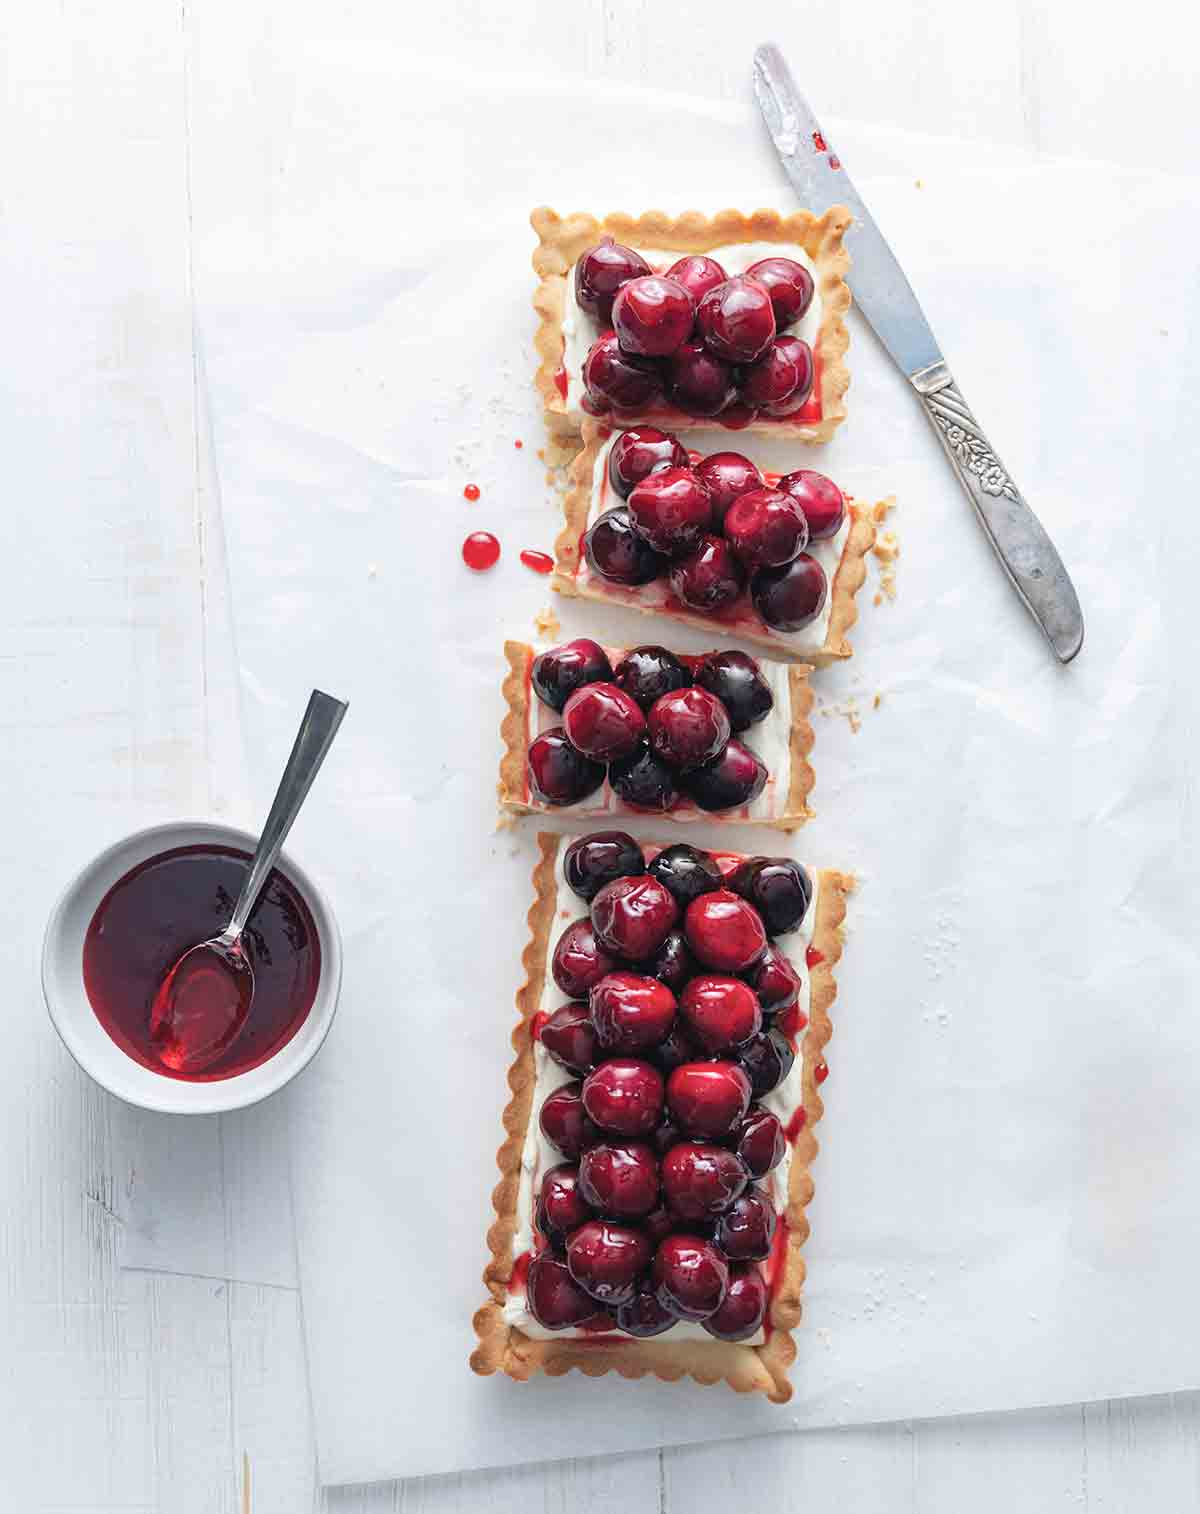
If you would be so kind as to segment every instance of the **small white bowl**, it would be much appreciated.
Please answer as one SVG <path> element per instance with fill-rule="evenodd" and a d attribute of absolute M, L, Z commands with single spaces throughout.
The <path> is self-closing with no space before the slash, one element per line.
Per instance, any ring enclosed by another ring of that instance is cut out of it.
<path fill-rule="evenodd" d="M 99 903 L 112 885 L 137 865 L 170 849 L 203 844 L 231 846 L 252 853 L 257 838 L 232 826 L 200 821 L 179 821 L 139 831 L 108 848 L 82 869 L 63 893 L 49 919 L 43 944 L 42 985 L 49 1014 L 68 1051 L 95 1081 L 126 1102 L 160 1113 L 212 1114 L 249 1106 L 276 1092 L 305 1067 L 323 1043 L 337 1010 L 342 974 L 341 934 L 324 893 L 284 852 L 276 867 L 292 881 L 311 911 L 317 931 L 321 956 L 320 978 L 314 1002 L 302 1026 L 280 1051 L 258 1066 L 225 1079 L 207 1082 L 189 1082 L 161 1075 L 133 1060 L 113 1041 L 93 1011 L 85 989 L 82 970 L 84 938 Z"/>

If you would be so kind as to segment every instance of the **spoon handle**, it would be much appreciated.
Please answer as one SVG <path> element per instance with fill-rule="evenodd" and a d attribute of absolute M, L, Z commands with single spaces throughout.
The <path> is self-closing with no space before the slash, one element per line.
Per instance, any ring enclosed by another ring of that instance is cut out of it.
<path fill-rule="evenodd" d="M 260 892 L 277 860 L 280 851 L 339 728 L 349 704 L 315 689 L 312 694 L 228 926 L 221 938 L 232 946 L 240 937 Z"/>

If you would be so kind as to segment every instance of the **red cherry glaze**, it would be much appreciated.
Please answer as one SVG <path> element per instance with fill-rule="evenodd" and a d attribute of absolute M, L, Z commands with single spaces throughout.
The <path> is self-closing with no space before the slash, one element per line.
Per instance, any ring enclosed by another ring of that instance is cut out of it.
<path fill-rule="evenodd" d="M 776 1024 L 777 1028 L 787 1037 L 794 1049 L 799 1036 L 808 1024 L 808 1017 L 796 1005 L 784 1010 L 777 1015 Z"/>
<path fill-rule="evenodd" d="M 702 255 L 690 255 L 681 258 L 666 271 L 666 276 L 682 284 L 696 304 L 712 289 L 725 282 L 728 276 L 716 259 Z"/>
<path fill-rule="evenodd" d="M 636 1338 L 647 1338 L 659 1335 L 676 1324 L 676 1316 L 661 1304 L 652 1290 L 644 1286 L 639 1288 L 630 1301 L 616 1309 L 616 1323 L 619 1329 Z"/>
<path fill-rule="evenodd" d="M 658 1160 L 654 1150 L 643 1142 L 600 1143 L 584 1153 L 579 1163 L 579 1182 L 582 1198 L 594 1209 L 607 1216 L 623 1219 L 636 1219 L 649 1215 L 659 1201 Z"/>
<path fill-rule="evenodd" d="M 742 1193 L 748 1181 L 747 1172 L 736 1153 L 721 1146 L 682 1141 L 670 1149 L 662 1160 L 661 1181 L 664 1198 L 670 1211 L 686 1221 L 707 1220 L 723 1213 Z"/>
<path fill-rule="evenodd" d="M 702 1322 L 705 1330 L 720 1340 L 734 1342 L 748 1339 L 763 1327 L 769 1299 L 767 1283 L 760 1270 L 751 1263 L 731 1266 L 727 1294 L 721 1305 Z"/>
<path fill-rule="evenodd" d="M 596 1303 L 571 1276 L 566 1265 L 547 1251 L 531 1260 L 526 1281 L 526 1302 L 531 1314 L 545 1329 L 556 1330 L 580 1325 L 596 1313 Z"/>
<path fill-rule="evenodd" d="M 758 1188 L 750 1188 L 739 1196 L 720 1217 L 714 1238 L 718 1246 L 732 1261 L 762 1261 L 769 1257 L 776 1226 L 776 1213 L 767 1196 Z"/>
<path fill-rule="evenodd" d="M 690 687 L 665 694 L 654 703 L 647 718 L 647 733 L 651 748 L 658 756 L 681 772 L 697 767 L 719 755 L 730 738 L 731 730 L 728 714 L 724 706 L 715 696 L 700 688 Z"/>
<path fill-rule="evenodd" d="M 678 556 L 693 549 L 707 530 L 711 519 L 711 508 L 706 490 L 689 468 L 666 468 L 650 475 L 635 486 L 629 497 L 628 508 L 633 528 L 657 553 Z"/>
<path fill-rule="evenodd" d="M 682 930 L 676 929 L 670 932 L 658 949 L 643 965 L 646 972 L 664 984 L 676 994 L 699 969 L 687 945 Z"/>
<path fill-rule="evenodd" d="M 492 568 L 500 558 L 500 545 L 498 539 L 489 532 L 473 532 L 465 539 L 462 548 L 462 557 L 465 564 L 474 571 L 480 572 Z"/>
<path fill-rule="evenodd" d="M 571 694 L 584 685 L 612 679 L 612 669 L 607 655 L 599 644 L 589 638 L 578 638 L 541 653 L 533 660 L 530 673 L 532 687 L 541 701 L 560 713 Z"/>
<path fill-rule="evenodd" d="M 463 497 L 470 502 L 475 502 L 479 500 L 481 492 L 478 486 L 472 483 L 468 483 L 463 490 Z"/>
<path fill-rule="evenodd" d="M 533 1253 L 527 1250 L 519 1255 L 514 1261 L 508 1284 L 508 1292 L 513 1293 L 525 1291 L 529 1269 L 533 1259 Z"/>
<path fill-rule="evenodd" d="M 550 1015 L 544 1011 L 537 1011 L 533 1017 L 531 1023 L 531 1037 L 533 1041 L 540 1041 L 543 1029 L 550 1019 Z"/>
<path fill-rule="evenodd" d="M 787 1136 L 776 1115 L 757 1105 L 753 1105 L 737 1131 L 735 1149 L 752 1178 L 762 1178 L 781 1162 L 785 1153 Z"/>
<path fill-rule="evenodd" d="M 670 585 L 677 598 L 689 608 L 705 613 L 715 613 L 733 604 L 741 595 L 745 582 L 744 571 L 724 538 L 714 534 L 704 535 L 695 551 L 670 566 Z"/>
<path fill-rule="evenodd" d="M 605 763 L 630 755 L 640 745 L 645 729 L 645 718 L 638 704 L 613 682 L 590 683 L 571 694 L 563 710 L 563 727 L 571 743 L 588 758 Z"/>
<path fill-rule="evenodd" d="M 539 1117 L 540 1129 L 545 1138 L 570 1161 L 575 1161 L 587 1147 L 600 1139 L 599 1131 L 588 1117 L 581 1098 L 582 1086 L 581 1082 L 572 1082 L 555 1090 L 544 1100 Z"/>
<path fill-rule="evenodd" d="M 602 327 L 610 324 L 614 299 L 620 288 L 630 280 L 650 272 L 649 265 L 637 252 L 606 237 L 598 245 L 585 252 L 576 263 L 574 283 L 576 303 Z"/>
<path fill-rule="evenodd" d="M 560 726 L 539 734 L 530 744 L 527 756 L 527 774 L 531 793 L 540 801 L 549 805 L 568 805 L 582 800 L 601 786 L 605 777 L 604 766 L 588 759 L 573 746 Z"/>
<path fill-rule="evenodd" d="M 704 296 L 696 310 L 697 326 L 704 342 L 715 355 L 733 363 L 752 363 L 763 354 L 776 334 L 776 324 L 771 300 L 764 287 L 744 277 L 734 277 Z"/>
<path fill-rule="evenodd" d="M 815 377 L 815 367 L 811 347 L 798 337 L 779 337 L 758 365 L 754 365 L 756 371 L 770 359 L 776 383 L 784 382 L 788 373 L 793 368 L 797 377 L 794 385 L 779 401 L 759 400 L 763 412 L 776 418 L 790 416 L 803 407 L 811 394 Z M 752 403 L 756 391 L 743 385 L 743 398 Z M 750 373 L 748 369 L 743 372 L 743 379 Z"/>
<path fill-rule="evenodd" d="M 581 1191 L 579 1166 L 569 1163 L 564 1163 L 547 1170 L 540 1184 L 536 1216 L 537 1229 L 555 1249 L 562 1249 L 568 1234 L 593 1216 L 593 1210 Z"/>
<path fill-rule="evenodd" d="M 789 1121 L 784 1133 L 786 1141 L 790 1144 L 794 1144 L 806 1123 L 807 1113 L 803 1106 L 799 1106 L 796 1110 Z"/>
<path fill-rule="evenodd" d="M 751 579 L 750 592 L 755 609 L 766 624 L 781 631 L 795 631 L 810 623 L 822 610 L 827 596 L 828 585 L 824 569 L 810 554 L 803 553 L 786 565 L 759 569 Z"/>
<path fill-rule="evenodd" d="M 701 809 L 714 813 L 742 807 L 752 803 L 765 788 L 768 777 L 767 767 L 751 749 L 735 738 L 731 738 L 721 755 L 709 763 L 684 775 L 683 786 L 689 798 Z"/>
<path fill-rule="evenodd" d="M 688 467 L 688 453 L 673 434 L 650 427 L 636 427 L 619 433 L 610 448 L 608 459 L 608 477 L 614 491 L 625 500 L 636 485 L 656 470 L 665 467 Z"/>
<path fill-rule="evenodd" d="M 602 334 L 590 348 L 582 369 L 582 377 L 586 390 L 601 414 L 611 407 L 628 411 L 642 410 L 657 398 L 661 390 L 661 380 L 657 369 L 646 360 L 632 356 L 620 348 L 616 334 L 610 331 Z"/>
<path fill-rule="evenodd" d="M 758 1035 L 738 1048 L 738 1060 L 749 1077 L 755 1098 L 759 1098 L 770 1092 L 786 1078 L 794 1063 L 796 1053 L 787 1038 L 777 1027 Z"/>
<path fill-rule="evenodd" d="M 689 946 L 700 961 L 712 969 L 733 974 L 746 972 L 763 954 L 768 940 L 761 918 L 750 904 L 727 888 L 702 895 L 687 907 L 684 927 Z"/>
<path fill-rule="evenodd" d="M 668 1237 L 660 1243 L 654 1259 L 653 1280 L 658 1301 L 679 1319 L 702 1320 L 713 1314 L 724 1301 L 729 1285 L 729 1265 L 711 1242 L 697 1235 L 676 1234 Z"/>
<path fill-rule="evenodd" d="M 814 1070 L 814 1081 L 819 1085 L 824 1083 L 829 1075 L 829 1066 L 823 1058 L 817 1065 Z"/>
<path fill-rule="evenodd" d="M 805 957 L 806 963 L 810 970 L 816 967 L 825 960 L 824 955 L 814 946 L 809 946 L 806 951 Z"/>
<path fill-rule="evenodd" d="M 574 922 L 564 930 L 555 947 L 551 964 L 554 980 L 563 993 L 573 1000 L 584 999 L 592 987 L 618 968 L 618 959 L 597 941 L 590 919 L 585 917 Z"/>
<path fill-rule="evenodd" d="M 801 469 L 781 477 L 777 487 L 796 500 L 804 511 L 809 527 L 810 541 L 829 539 L 837 534 L 845 519 L 846 505 L 844 494 L 833 481 L 816 471 Z"/>
<path fill-rule="evenodd" d="M 596 831 L 581 837 L 570 844 L 563 855 L 563 872 L 568 886 L 581 898 L 590 902 L 604 885 L 621 877 L 639 875 L 645 871 L 645 863 L 641 847 L 628 833 L 617 831 Z"/>
<path fill-rule="evenodd" d="M 674 352 L 691 332 L 695 319 L 695 304 L 685 287 L 673 279 L 651 274 L 631 280 L 622 286 L 613 303 L 612 320 L 622 351 L 635 357 L 648 358 L 664 357 Z"/>
<path fill-rule="evenodd" d="M 636 1053 L 648 1050 L 661 1042 L 672 1028 L 676 1013 L 676 996 L 665 984 L 654 978 L 625 971 L 613 971 L 591 989 L 589 1000 L 590 1012 L 598 1043 L 604 1052 Z"/>
<path fill-rule="evenodd" d="M 658 880 L 649 875 L 616 879 L 603 887 L 592 901 L 591 918 L 597 937 L 603 946 L 632 961 L 642 960 L 655 952 L 678 921 L 679 909 L 672 895 Z"/>
<path fill-rule="evenodd" d="M 757 466 L 743 455 L 731 451 L 710 454 L 696 464 L 694 471 L 709 491 L 712 506 L 714 527 L 722 528 L 726 513 L 734 500 L 743 494 L 763 487 L 763 478 Z"/>
<path fill-rule="evenodd" d="M 685 341 L 667 360 L 666 389 L 668 399 L 676 408 L 694 417 L 712 417 L 722 412 L 733 400 L 737 392 L 736 375 L 732 365 L 715 356 L 699 340 Z"/>
<path fill-rule="evenodd" d="M 523 549 L 519 555 L 519 561 L 534 572 L 544 575 L 551 573 L 555 567 L 554 559 L 545 552 L 532 549 Z"/>
<path fill-rule="evenodd" d="M 789 1010 L 796 1005 L 803 984 L 787 956 L 774 944 L 768 946 L 764 956 L 747 973 L 746 980 L 756 994 L 764 1013 L 775 1014 Z"/>
<path fill-rule="evenodd" d="M 567 1243 L 567 1266 L 572 1277 L 592 1298 L 609 1305 L 618 1305 L 633 1299 L 638 1278 L 649 1266 L 654 1254 L 650 1240 L 641 1230 L 604 1220 L 589 1220 L 572 1234 Z"/>
<path fill-rule="evenodd" d="M 753 264 L 746 271 L 746 276 L 766 289 L 773 307 L 777 328 L 783 328 L 802 318 L 810 306 L 814 291 L 814 280 L 806 267 L 795 260 L 784 257 L 768 257 Z"/>
<path fill-rule="evenodd" d="M 690 1036 L 708 1054 L 725 1052 L 758 1032 L 762 1023 L 762 1011 L 754 991 L 739 979 L 713 974 L 704 974 L 690 979 L 679 998 L 679 1010 Z"/>
<path fill-rule="evenodd" d="M 749 569 L 781 565 L 794 559 L 808 545 L 808 525 L 802 509 L 794 499 L 779 490 L 764 488 L 741 495 L 731 506 L 725 518 L 724 532 L 739 560 Z"/>
<path fill-rule="evenodd" d="M 573 1002 L 559 1007 L 542 1024 L 538 1038 L 552 1059 L 567 1070 L 581 1076 L 589 1072 L 596 1063 L 598 1052 L 595 1034 L 587 1004 Z"/>
<path fill-rule="evenodd" d="M 649 582 L 664 573 L 668 567 L 667 559 L 655 552 L 633 528 L 631 516 L 626 507 L 616 507 L 602 514 L 589 528 L 584 537 L 583 551 L 590 568 L 602 578 L 628 586 L 636 586 Z"/>
<path fill-rule="evenodd" d="M 664 1103 L 664 1086 L 662 1076 L 650 1062 L 629 1058 L 613 1058 L 604 1062 L 584 1080 L 582 1087 L 582 1106 L 590 1120 L 604 1130 L 623 1136 L 644 1136 L 652 1130 L 661 1116 Z"/>
<path fill-rule="evenodd" d="M 738 733 L 765 719 L 774 706 L 774 697 L 755 659 L 742 652 L 732 650 L 707 654 L 694 670 L 694 682 L 711 693 L 723 703 L 729 715 L 732 731 Z"/>
<path fill-rule="evenodd" d="M 751 1080 L 739 1065 L 728 1061 L 687 1063 L 672 1071 L 667 1081 L 667 1106 L 672 1120 L 683 1130 L 698 1139 L 723 1139 L 739 1127 L 748 1110 L 751 1094 Z"/>

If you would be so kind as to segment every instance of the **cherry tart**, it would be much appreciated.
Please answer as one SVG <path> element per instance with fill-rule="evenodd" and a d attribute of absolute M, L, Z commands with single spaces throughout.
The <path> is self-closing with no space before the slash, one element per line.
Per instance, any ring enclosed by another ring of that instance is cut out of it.
<path fill-rule="evenodd" d="M 512 1064 L 485 1281 L 491 1296 L 475 1317 L 474 1371 L 526 1379 L 536 1371 L 694 1378 L 787 1401 L 804 1267 L 802 1257 L 828 1039 L 849 877 L 834 871 L 813 872 L 795 860 L 641 842 L 621 831 L 593 831 L 574 838 L 540 834 Z"/>
<path fill-rule="evenodd" d="M 843 279 L 849 263 L 842 239 L 853 218 L 843 206 L 822 214 L 724 211 L 710 219 L 693 211 L 674 219 L 662 214 L 562 217 L 544 207 L 530 217 L 540 242 L 532 262 L 540 280 L 533 302 L 539 315 L 537 384 L 551 433 L 577 433 L 585 417 L 606 417 L 622 424 L 644 421 L 676 430 L 706 424 L 734 430 L 749 429 L 810 442 L 828 441 L 845 414 L 848 287 Z"/>
<path fill-rule="evenodd" d="M 701 655 L 676 654 L 658 644 L 619 649 L 582 638 L 539 652 L 523 642 L 506 642 L 505 714 L 501 727 L 503 750 L 498 791 L 501 807 L 510 814 L 563 812 L 582 817 L 652 814 L 674 821 L 754 822 L 792 831 L 811 817 L 807 801 L 813 785 L 810 668 L 759 659 L 732 648 Z"/>

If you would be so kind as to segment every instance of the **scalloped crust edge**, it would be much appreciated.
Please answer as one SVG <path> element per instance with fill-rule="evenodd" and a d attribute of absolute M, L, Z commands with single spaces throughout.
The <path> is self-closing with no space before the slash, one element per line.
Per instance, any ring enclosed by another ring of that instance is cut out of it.
<path fill-rule="evenodd" d="M 726 244 L 751 242 L 790 243 L 802 246 L 814 263 L 823 309 L 816 345 L 821 397 L 821 418 L 817 423 L 754 425 L 749 430 L 814 443 L 828 442 L 846 415 L 845 395 L 851 378 L 845 360 L 850 338 L 843 318 L 852 301 L 845 279 L 851 260 L 842 240 L 854 217 L 846 207 L 837 204 L 819 216 L 802 209 L 785 216 L 766 208 L 747 215 L 731 208 L 709 217 L 692 210 L 674 218 L 661 211 L 649 211 L 636 218 L 617 212 L 600 219 L 585 212 L 562 217 L 550 207 L 535 208 L 529 220 L 540 241 L 531 261 L 540 279 L 532 300 L 539 319 L 533 342 L 539 361 L 534 383 L 542 399 L 547 430 L 558 436 L 577 435 L 579 428 L 571 419 L 555 380 L 563 351 L 562 318 L 566 274 L 587 246 L 604 233 L 635 246 L 704 253 Z M 685 418 L 673 422 L 673 429 L 692 429 L 715 422 Z M 652 416 L 630 418 L 627 423 L 660 422 Z"/>
<path fill-rule="evenodd" d="M 787 1246 L 771 1302 L 769 1338 L 760 1346 L 721 1342 L 666 1342 L 660 1339 L 619 1341 L 535 1340 L 504 1321 L 503 1309 L 513 1265 L 512 1252 L 524 1135 L 531 1115 L 535 1078 L 531 1025 L 540 1002 L 555 904 L 555 864 L 562 836 L 538 833 L 539 858 L 533 871 L 534 899 L 527 917 L 530 935 L 521 960 L 527 977 L 516 998 L 520 1017 L 511 1037 L 515 1055 L 507 1076 L 511 1097 L 501 1117 L 506 1136 L 496 1155 L 501 1177 L 493 1192 L 494 1221 L 486 1236 L 491 1256 L 482 1277 L 492 1296 L 472 1319 L 479 1342 L 469 1361 L 478 1376 L 501 1371 L 520 1382 L 540 1371 L 555 1377 L 575 1369 L 592 1378 L 614 1370 L 627 1379 L 654 1375 L 671 1383 L 686 1376 L 705 1386 L 723 1382 L 738 1392 L 763 1391 L 772 1402 L 785 1403 L 793 1391 L 787 1374 L 797 1352 L 790 1332 L 799 1324 L 805 1267 L 801 1251 L 810 1229 L 805 1211 L 815 1191 L 810 1168 L 819 1150 L 814 1131 L 824 1111 L 815 1075 L 832 1032 L 829 1010 L 838 993 L 833 970 L 841 956 L 846 899 L 856 886 L 853 878 L 835 870 L 821 870 L 812 946 L 821 957 L 811 970 L 810 1019 L 802 1044 L 802 1089 L 807 1118 L 794 1146 L 784 1218 L 788 1231 Z"/>

